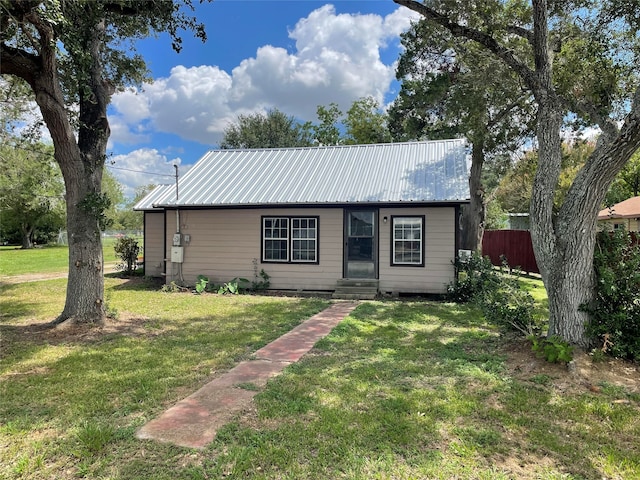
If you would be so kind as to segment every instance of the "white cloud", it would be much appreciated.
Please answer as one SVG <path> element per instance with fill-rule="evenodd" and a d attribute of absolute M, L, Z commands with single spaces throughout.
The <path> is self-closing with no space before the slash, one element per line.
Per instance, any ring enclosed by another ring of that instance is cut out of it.
<path fill-rule="evenodd" d="M 181 157 L 169 158 L 155 149 L 150 149 L 146 148 L 133 151 L 127 154 L 117 155 L 109 158 L 107 162 L 107 167 L 116 178 L 123 186 L 125 196 L 130 197 L 134 196 L 136 187 L 151 184 L 169 184 L 173 182 L 173 176 L 175 172 L 173 164 L 181 165 Z M 181 170 L 181 174 L 186 173 Z"/>
<path fill-rule="evenodd" d="M 385 17 L 383 27 L 389 38 L 398 37 L 402 33 L 408 30 L 411 24 L 417 21 L 423 17 L 415 12 L 407 8 L 399 8 Z"/>
<path fill-rule="evenodd" d="M 151 137 L 148 131 L 147 131 L 142 123 L 137 125 L 132 125 L 132 121 L 122 116 L 109 116 L 109 125 L 111 133 L 108 142 L 107 148 L 112 149 L 114 143 L 125 144 L 130 145 L 149 141 Z"/>
<path fill-rule="evenodd" d="M 137 95 L 135 89 L 128 89 L 114 96 L 111 103 L 120 111 L 122 115 L 132 122 L 140 121 L 149 117 L 149 105 L 145 98 L 141 95 Z"/>
<path fill-rule="evenodd" d="M 408 27 L 415 14 L 407 9 L 400 8 L 385 17 L 372 14 L 337 14 L 333 5 L 325 5 L 299 21 L 289 33 L 289 37 L 295 41 L 295 51 L 291 53 L 282 48 L 269 45 L 258 48 L 255 57 L 242 60 L 229 74 L 216 66 L 175 67 L 168 78 L 160 78 L 135 95 L 131 90 L 114 96 L 113 105 L 118 112 L 109 119 L 115 127 L 112 137 L 114 142 L 128 142 L 145 133 L 145 128 L 152 128 L 210 145 L 218 144 L 226 126 L 239 115 L 273 107 L 304 120 L 316 121 L 316 106 L 336 102 L 345 111 L 355 99 L 365 96 L 372 96 L 382 103 L 394 77 L 395 65 L 386 65 L 381 59 L 381 52 Z M 119 128 L 121 123 L 130 126 L 129 136 Z"/>

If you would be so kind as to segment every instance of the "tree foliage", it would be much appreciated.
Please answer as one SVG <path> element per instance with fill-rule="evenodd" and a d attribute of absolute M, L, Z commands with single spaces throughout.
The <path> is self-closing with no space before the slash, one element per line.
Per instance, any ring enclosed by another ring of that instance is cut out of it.
<path fill-rule="evenodd" d="M 65 216 L 64 197 L 64 186 L 59 168 L 53 159 L 52 148 L 42 144 L 33 144 L 26 148 L 8 144 L 0 145 L 0 229 L 2 240 L 12 242 L 19 241 L 23 248 L 31 248 L 35 241 L 47 243 L 64 225 Z"/>
<path fill-rule="evenodd" d="M 549 298 L 550 315 L 549 336 L 557 334 L 566 340 L 586 347 L 590 342 L 584 332 L 589 316 L 578 307 L 582 304 L 589 304 L 595 296 L 593 266 L 597 213 L 614 178 L 640 146 L 640 92 L 637 66 L 640 59 L 640 18 L 637 14 L 640 4 L 637 0 L 604 0 L 600 2 L 560 2 L 549 0 L 498 2 L 479 1 L 431 0 L 424 3 L 412 0 L 393 0 L 419 13 L 438 30 L 476 44 L 499 60 L 518 77 L 535 102 L 538 165 L 534 179 L 530 212 L 534 249 Z M 576 128 L 595 126 L 602 132 L 593 151 L 577 174 L 559 208 L 553 207 L 562 169 L 562 130 L 572 126 Z"/>
<path fill-rule="evenodd" d="M 292 116 L 288 116 L 277 109 L 271 109 L 264 113 L 260 112 L 246 115 L 239 115 L 237 121 L 225 128 L 223 139 L 220 144 L 221 149 L 280 148 L 310 146 L 312 142 L 311 134 L 307 125 L 301 124 Z"/>
<path fill-rule="evenodd" d="M 225 130 L 223 139 L 220 144 L 222 149 L 237 148 L 279 148 L 321 145 L 389 143 L 392 139 L 387 124 L 387 115 L 381 109 L 377 101 L 371 97 L 362 97 L 353 102 L 345 114 L 336 103 L 317 107 L 317 123 L 300 123 L 293 117 L 287 115 L 275 108 L 263 113 L 256 113 L 238 116 L 237 121 L 229 125 Z"/>
<path fill-rule="evenodd" d="M 509 213 L 524 213 L 529 212 L 535 174 L 538 164 L 538 151 L 530 150 L 523 155 L 521 159 L 517 161 L 510 171 L 502 179 L 496 191 L 496 198 L 502 208 Z M 574 143 L 564 143 L 562 149 L 562 167 L 554 197 L 554 208 L 557 212 L 563 203 L 568 191 L 578 172 L 584 165 L 589 155 L 593 152 L 595 145 L 587 141 L 579 141 Z"/>
<path fill-rule="evenodd" d="M 343 114 L 336 103 L 332 103 L 327 107 L 320 105 L 317 108 L 317 115 L 319 123 L 313 126 L 313 132 L 316 142 L 320 145 L 327 146 L 340 144 L 342 140 L 339 124 L 341 118 Z"/>
<path fill-rule="evenodd" d="M 105 169 L 103 174 L 102 181 L 101 190 L 108 200 L 108 205 L 104 213 L 105 213 L 108 228 L 113 228 L 116 224 L 119 212 L 124 207 L 125 199 L 122 185 L 108 169 Z"/>
<path fill-rule="evenodd" d="M 378 102 L 372 97 L 361 97 L 353 102 L 346 112 L 341 111 L 337 104 L 332 103 L 327 107 L 321 105 L 317 106 L 317 115 L 319 122 L 311 127 L 316 143 L 321 145 L 389 143 L 393 140 L 388 125 L 388 115 L 381 108 Z"/>
<path fill-rule="evenodd" d="M 188 11 L 193 9 L 191 1 L 135 0 L 0 0 L 0 74 L 19 78 L 28 85 L 53 141 L 55 159 L 60 167 L 66 188 L 67 226 L 69 238 L 69 272 L 65 307 L 55 323 L 65 322 L 102 323 L 105 317 L 104 298 L 103 263 L 100 230 L 104 223 L 107 200 L 101 189 L 107 142 L 110 132 L 107 116 L 107 106 L 114 92 L 130 84 L 137 84 L 149 78 L 143 58 L 135 52 L 135 40 L 165 31 L 171 36 L 173 48 L 178 52 L 181 48 L 180 31 L 192 30 L 198 38 L 205 39 L 204 28 Z"/>
<path fill-rule="evenodd" d="M 421 20 L 402 36 L 403 52 L 398 63 L 396 76 L 402 83 L 400 93 L 389 110 L 390 130 L 396 140 L 436 139 L 465 137 L 473 144 L 471 173 L 469 181 L 471 196 L 470 205 L 463 207 L 463 222 L 462 248 L 474 250 L 480 248 L 486 218 L 487 185 L 483 182 L 485 165 L 495 170 L 507 155 L 519 148 L 530 131 L 533 118 L 531 96 L 522 86 L 522 81 L 501 62 L 488 52 L 472 42 L 465 41 L 445 30 L 440 30 L 429 21 Z M 517 42 L 511 42 L 511 48 L 521 49 Z"/>
<path fill-rule="evenodd" d="M 388 143 L 392 141 L 391 135 L 387 125 L 387 115 L 381 111 L 379 103 L 372 97 L 363 97 L 353 102 L 350 108 L 346 111 L 346 116 L 343 121 L 345 128 L 345 133 L 344 144 L 365 144 Z"/>
<path fill-rule="evenodd" d="M 597 295 L 594 304 L 583 306 L 593 315 L 588 326 L 588 333 L 602 350 L 616 357 L 636 360 L 640 360 L 640 302 L 637 295 L 640 290 L 640 247 L 637 237 L 632 237 L 630 233 L 623 230 L 599 232 L 595 256 L 596 284 Z"/>
<path fill-rule="evenodd" d="M 607 194 L 605 201 L 605 206 L 610 206 L 636 196 L 640 196 L 640 151 L 637 151 L 617 175 L 612 184 Z"/>
<path fill-rule="evenodd" d="M 133 207 L 157 186 L 154 184 L 150 184 L 137 187 L 133 199 L 126 201 L 118 210 L 114 222 L 113 229 L 117 230 L 132 231 L 142 231 L 144 227 L 144 214 L 140 211 L 134 211 Z"/>

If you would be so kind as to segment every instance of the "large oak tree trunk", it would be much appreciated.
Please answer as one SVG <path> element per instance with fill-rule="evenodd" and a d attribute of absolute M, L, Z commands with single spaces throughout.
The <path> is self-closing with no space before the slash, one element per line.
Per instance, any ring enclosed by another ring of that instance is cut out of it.
<path fill-rule="evenodd" d="M 65 102 L 57 72 L 53 32 L 43 36 L 41 56 L 44 67 L 29 80 L 36 95 L 36 100 L 52 138 L 55 149 L 55 158 L 61 169 L 66 186 L 67 225 L 69 248 L 69 268 L 66 301 L 63 311 L 53 324 L 67 323 L 103 323 L 105 318 L 103 264 L 103 258 L 100 225 L 104 209 L 104 198 L 101 192 L 101 183 L 109 131 L 106 110 L 111 90 L 102 80 L 102 68 L 100 63 L 99 46 L 105 28 L 104 21 L 99 21 L 84 35 L 86 51 L 90 53 L 92 63 L 85 78 L 77 80 L 83 84 L 79 90 L 79 124 L 77 140 L 65 106 Z M 47 34 L 44 25 L 41 33 Z"/>
<path fill-rule="evenodd" d="M 586 335 L 585 328 L 590 318 L 581 306 L 591 304 L 595 299 L 593 260 L 597 227 L 597 215 L 610 185 L 617 174 L 635 151 L 640 147 L 640 119 L 637 111 L 630 115 L 621 130 L 614 129 L 602 133 L 595 149 L 584 168 L 579 171 L 557 214 L 553 209 L 553 197 L 561 165 L 561 128 L 564 111 L 553 98 L 544 98 L 539 101 L 538 133 L 539 151 L 539 163 L 534 182 L 530 211 L 533 242 L 536 258 L 548 294 L 550 315 L 549 335 L 558 335 L 569 342 L 586 348 L 590 346 L 590 340 Z M 640 91 L 637 91 L 634 105 L 640 105 Z"/>
<path fill-rule="evenodd" d="M 482 171 L 484 160 L 484 145 L 479 141 L 473 143 L 472 150 L 472 160 L 469 179 L 470 193 L 470 204 L 463 207 L 462 223 L 461 248 L 474 251 L 482 249 L 482 238 L 484 233 L 485 213 L 485 209 L 484 190 L 482 184 Z"/>
<path fill-rule="evenodd" d="M 105 318 L 102 238 L 97 219 L 91 212 L 91 199 L 99 198 L 101 170 L 85 173 L 83 162 L 75 162 L 74 168 L 67 168 L 65 179 L 67 187 L 67 224 L 69 251 L 69 270 L 65 305 L 63 311 L 54 323 L 68 322 L 73 323 L 103 323 Z"/>

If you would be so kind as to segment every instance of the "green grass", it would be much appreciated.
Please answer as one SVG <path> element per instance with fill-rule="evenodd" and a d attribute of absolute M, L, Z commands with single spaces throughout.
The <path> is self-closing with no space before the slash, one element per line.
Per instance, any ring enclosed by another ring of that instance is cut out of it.
<path fill-rule="evenodd" d="M 523 276 L 518 278 L 523 289 L 531 294 L 536 303 L 536 308 L 534 312 L 534 316 L 542 318 L 548 318 L 548 302 L 547 293 L 541 280 Z"/>
<path fill-rule="evenodd" d="M 183 449 L 140 442 L 133 437 L 135 429 L 199 387 L 214 375 L 224 371 L 327 305 L 324 300 L 244 296 L 223 296 L 162 293 L 140 280 L 106 279 L 111 308 L 120 312 L 119 327 L 100 334 L 88 332 L 43 332 L 28 326 L 31 322 L 51 319 L 63 304 L 64 280 L 0 286 L 0 336 L 0 450 L 0 478 L 54 478 L 99 477 L 141 478 L 123 472 L 136 463 L 141 451 L 163 460 L 151 462 L 150 472 L 156 471 L 170 479 L 176 466 L 175 458 L 184 456 Z M 157 478 L 150 473 L 142 478 Z"/>
<path fill-rule="evenodd" d="M 106 279 L 109 305 L 119 312 L 119 328 L 96 336 L 86 331 L 43 333 L 27 326 L 30 322 L 50 319 L 62 307 L 63 280 L 0 287 L 2 341 L 0 373 L 0 479 L 73 478 L 137 479 L 303 479 L 528 478 L 557 479 L 640 478 L 640 396 L 614 384 L 602 384 L 599 393 L 565 388 L 559 367 L 519 375 L 506 360 L 515 347 L 482 319 L 477 308 L 445 303 L 409 301 L 364 302 L 298 363 L 292 365 L 262 388 L 246 383 L 237 387 L 257 391 L 255 407 L 224 427 L 206 450 L 197 451 L 133 438 L 136 429 L 185 396 L 327 304 L 322 300 L 245 296 L 222 296 L 161 293 L 141 280 Z"/>
<path fill-rule="evenodd" d="M 0 276 L 12 276 L 24 274 L 39 273 L 49 273 L 66 272 L 68 268 L 68 246 L 45 246 L 27 250 L 23 250 L 15 246 L 0 246 Z M 104 261 L 108 263 L 117 261 L 113 247 L 115 242 L 115 238 L 105 238 L 103 241 L 103 249 Z M 142 245 L 142 239 L 140 239 L 140 245 Z"/>

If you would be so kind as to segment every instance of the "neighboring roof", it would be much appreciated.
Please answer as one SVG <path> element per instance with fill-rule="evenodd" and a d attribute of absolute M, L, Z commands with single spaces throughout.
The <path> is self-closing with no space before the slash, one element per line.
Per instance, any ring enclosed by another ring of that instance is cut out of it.
<path fill-rule="evenodd" d="M 150 192 L 137 203 L 133 208 L 133 210 L 143 210 L 141 211 L 155 210 L 154 205 L 170 191 L 174 192 L 175 196 L 175 185 L 158 185 Z"/>
<path fill-rule="evenodd" d="M 600 211 L 598 215 L 598 220 L 622 218 L 633 218 L 640 217 L 640 196 L 631 198 Z"/>
<path fill-rule="evenodd" d="M 179 181 L 179 201 L 175 197 L 175 190 L 167 190 L 150 204 L 156 207 L 175 207 L 293 205 L 395 203 L 466 203 L 470 199 L 468 180 L 469 164 L 468 145 L 464 139 L 438 141 L 276 149 L 214 150 L 204 155 Z M 148 198 L 139 203 L 149 204 Z"/>

